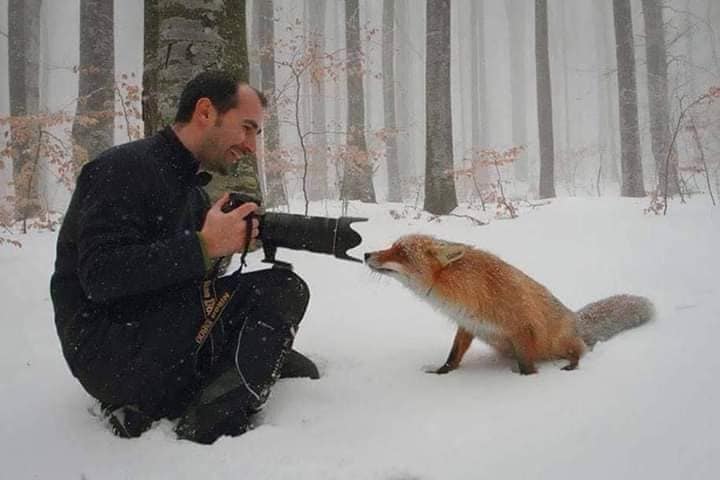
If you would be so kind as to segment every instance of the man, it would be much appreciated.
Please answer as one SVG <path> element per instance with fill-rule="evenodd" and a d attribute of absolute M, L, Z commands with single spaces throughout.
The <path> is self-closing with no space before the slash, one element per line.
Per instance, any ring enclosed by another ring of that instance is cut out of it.
<path fill-rule="evenodd" d="M 290 348 L 310 296 L 305 282 L 289 270 L 273 269 L 214 278 L 214 259 L 244 251 L 258 235 L 258 221 L 251 216 L 258 206 L 249 202 L 227 213 L 220 208 L 228 201 L 227 193 L 211 206 L 201 186 L 207 179 L 197 173 L 199 168 L 225 175 L 241 156 L 254 153 L 266 103 L 261 93 L 223 72 L 206 72 L 191 80 L 182 92 L 174 125 L 151 137 L 109 149 L 83 168 L 58 237 L 56 266 L 50 283 L 56 326 L 67 363 L 84 388 L 102 403 L 117 434 L 128 437 L 138 436 L 161 417 L 179 418 L 176 430 L 178 437 L 209 444 L 222 435 L 239 435 L 249 428 L 250 416 L 262 406 L 274 381 L 283 373 L 317 378 L 317 370 L 313 363 Z"/>

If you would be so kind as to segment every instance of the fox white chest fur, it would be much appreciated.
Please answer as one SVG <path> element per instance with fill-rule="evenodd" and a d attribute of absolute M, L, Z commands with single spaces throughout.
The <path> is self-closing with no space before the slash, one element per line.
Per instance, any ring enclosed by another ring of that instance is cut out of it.
<path fill-rule="evenodd" d="M 394 277 L 416 294 L 419 298 L 428 303 L 437 311 L 445 316 L 452 321 L 458 326 L 469 332 L 474 336 L 488 342 L 499 334 L 497 327 L 485 319 L 479 318 L 462 305 L 455 302 L 450 302 L 442 296 L 436 294 L 432 287 L 418 282 L 413 279 L 396 273 Z"/>

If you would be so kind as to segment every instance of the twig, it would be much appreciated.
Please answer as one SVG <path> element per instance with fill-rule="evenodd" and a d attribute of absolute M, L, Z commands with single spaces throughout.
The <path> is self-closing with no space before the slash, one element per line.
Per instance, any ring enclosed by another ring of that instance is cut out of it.
<path fill-rule="evenodd" d="M 470 220 L 477 225 L 482 226 L 484 226 L 488 224 L 488 222 L 484 222 L 474 217 L 467 215 L 449 213 L 448 216 L 452 216 L 453 217 L 469 219 Z M 434 217 L 437 218 L 437 216 Z"/>
<path fill-rule="evenodd" d="M 525 199 L 521 201 L 523 201 L 528 204 L 528 206 L 532 207 L 533 209 L 536 208 L 544 206 L 549 205 L 553 202 L 549 201 L 537 203 L 533 203 L 526 199 Z"/>
<path fill-rule="evenodd" d="M 683 119 L 689 110 L 689 109 L 709 97 L 709 94 L 704 94 L 696 99 L 684 108 L 682 106 L 683 97 L 679 98 L 680 111 L 675 128 L 673 132 L 673 136 L 666 155 L 665 164 L 664 193 L 664 200 L 663 215 L 666 215 L 667 209 L 669 170 L 669 163 L 679 131 L 681 123 Z"/>
<path fill-rule="evenodd" d="M 498 164 L 497 159 L 494 159 L 494 164 L 498 178 L 498 186 L 500 191 L 501 197 L 501 201 L 498 203 L 503 204 L 510 214 L 511 218 L 516 218 L 517 216 L 515 209 L 507 200 L 505 196 L 504 191 L 502 184 L 502 180 L 501 175 Z"/>
<path fill-rule="evenodd" d="M 707 185 L 713 206 L 716 206 L 716 204 L 712 190 L 711 185 L 707 163 L 706 162 L 704 150 L 702 145 L 694 119 L 691 114 L 690 119 L 690 127 L 692 135 L 697 147 L 700 158 L 702 162 Z"/>
<path fill-rule="evenodd" d="M 39 163 L 43 130 L 40 124 L 38 127 L 38 143 L 35 156 L 30 174 L 28 180 L 28 184 L 25 201 L 27 201 L 23 214 L 23 234 L 27 234 L 27 224 L 30 200 L 33 196 L 32 194 L 35 181 L 35 176 L 37 169 Z"/>
<path fill-rule="evenodd" d="M 128 114 L 125 104 L 125 99 L 120 89 L 119 89 L 116 84 L 115 89 L 117 93 L 120 98 L 120 102 L 123 110 L 123 115 L 125 120 L 126 126 L 126 132 L 128 136 L 128 141 L 132 141 L 133 139 L 131 135 L 131 129 L 129 121 Z"/>

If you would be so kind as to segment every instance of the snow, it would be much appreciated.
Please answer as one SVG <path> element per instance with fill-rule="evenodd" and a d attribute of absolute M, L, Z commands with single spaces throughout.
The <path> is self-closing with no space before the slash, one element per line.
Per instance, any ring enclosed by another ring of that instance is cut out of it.
<path fill-rule="evenodd" d="M 41 232 L 14 236 L 24 247 L 0 246 L 0 301 L 4 318 L 0 370 L 0 458 L 3 479 L 37 479 L 241 478 L 246 479 L 388 479 L 544 478 L 556 480 L 582 478 L 714 478 L 720 470 L 718 356 L 716 343 L 720 337 L 720 251 L 720 212 L 702 195 L 683 205 L 672 203 L 666 217 L 643 214 L 648 199 L 564 198 L 538 208 L 523 207 L 517 220 L 497 220 L 482 212 L 460 208 L 456 211 L 492 221 L 486 226 L 476 226 L 466 219 L 450 217 L 431 222 L 429 214 L 393 219 L 387 210 L 402 211 L 402 205 L 350 205 L 349 216 L 369 216 L 370 222 L 355 224 L 365 239 L 353 254 L 384 247 L 403 233 L 421 232 L 491 250 L 545 284 L 567 305 L 576 309 L 595 299 L 624 291 L 647 296 L 657 304 L 657 320 L 599 345 L 582 359 L 579 371 L 561 372 L 562 362 L 540 364 L 538 375 L 522 376 L 512 371 L 514 365 L 475 341 L 458 371 L 442 376 L 425 374 L 422 369 L 444 363 L 453 338 L 454 326 L 394 280 L 373 274 L 363 265 L 311 253 L 280 250 L 277 258 L 291 261 L 310 286 L 313 297 L 294 346 L 317 361 L 323 375 L 320 380 L 280 380 L 253 431 L 236 438 L 224 437 L 209 447 L 175 439 L 170 421 L 160 421 L 140 439 L 117 439 L 96 415 L 96 405 L 66 368 L 55 332 L 48 287 L 54 256 L 55 233 Z M 314 205 L 313 214 L 338 216 L 337 206 Z M 252 268 L 263 268 L 256 253 L 250 257 Z"/>

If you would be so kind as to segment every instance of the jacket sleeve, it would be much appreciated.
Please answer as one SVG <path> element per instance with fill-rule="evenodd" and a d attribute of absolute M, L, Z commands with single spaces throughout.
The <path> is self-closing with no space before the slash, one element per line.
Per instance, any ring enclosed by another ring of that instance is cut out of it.
<path fill-rule="evenodd" d="M 106 163 L 100 167 L 90 164 L 83 170 L 76 188 L 82 192 L 80 216 L 78 226 L 78 273 L 81 284 L 89 300 L 100 303 L 111 302 L 129 296 L 151 292 L 188 281 L 201 279 L 205 272 L 203 255 L 198 236 L 194 231 L 182 231 L 171 237 L 150 242 L 148 233 L 153 212 L 149 211 L 151 196 L 158 193 L 150 191 L 149 182 L 141 178 L 142 173 L 128 166 L 122 168 Z"/>

